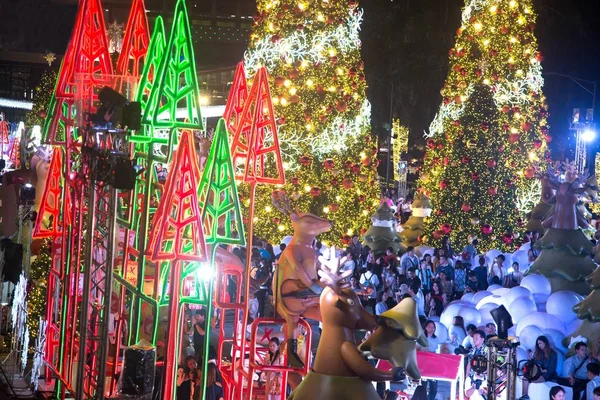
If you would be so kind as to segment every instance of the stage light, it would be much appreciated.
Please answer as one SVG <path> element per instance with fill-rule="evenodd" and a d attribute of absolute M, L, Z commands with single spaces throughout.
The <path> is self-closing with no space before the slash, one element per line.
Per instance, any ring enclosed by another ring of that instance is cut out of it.
<path fill-rule="evenodd" d="M 582 134 L 582 139 L 586 142 L 590 142 L 594 140 L 596 136 L 596 135 L 595 131 L 588 129 L 589 130 L 585 130 Z"/>

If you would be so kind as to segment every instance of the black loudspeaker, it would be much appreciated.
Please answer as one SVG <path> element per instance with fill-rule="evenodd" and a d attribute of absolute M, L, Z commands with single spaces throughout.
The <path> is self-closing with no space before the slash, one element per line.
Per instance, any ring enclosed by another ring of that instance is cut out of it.
<path fill-rule="evenodd" d="M 141 396 L 152 393 L 154 385 L 155 372 L 156 352 L 154 348 L 145 349 L 136 346 L 125 349 L 123 368 L 119 381 L 118 394 Z"/>
<path fill-rule="evenodd" d="M 136 172 L 131 160 L 124 158 L 119 158 L 115 160 L 112 170 L 112 184 L 114 188 L 122 190 L 130 190 L 135 188 Z"/>
<path fill-rule="evenodd" d="M 501 306 L 495 309 L 490 312 L 498 328 L 498 339 L 508 339 L 508 331 L 513 325 L 512 318 L 510 314 L 502 304 Z"/>
<path fill-rule="evenodd" d="M 126 98 L 116 91 L 110 88 L 105 86 L 99 91 L 98 98 L 103 105 L 108 106 L 114 107 L 123 108 L 128 102 L 127 98 Z"/>
<path fill-rule="evenodd" d="M 122 125 L 126 127 L 131 130 L 137 130 L 141 129 L 141 113 L 142 111 L 140 102 L 130 102 L 123 107 L 122 114 Z"/>
<path fill-rule="evenodd" d="M 3 267 L 4 280 L 12 283 L 16 285 L 22 272 L 23 246 L 13 242 L 9 239 L 3 239 L 0 243 L 0 245 L 4 251 L 4 269 Z"/>

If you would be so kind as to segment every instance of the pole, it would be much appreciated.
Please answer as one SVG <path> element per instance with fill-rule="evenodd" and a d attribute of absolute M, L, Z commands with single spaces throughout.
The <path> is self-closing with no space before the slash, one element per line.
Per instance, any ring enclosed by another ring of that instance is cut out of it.
<path fill-rule="evenodd" d="M 389 188 L 390 178 L 391 154 L 392 150 L 393 124 L 393 111 L 394 89 L 394 83 L 390 81 L 391 85 L 390 106 L 390 115 L 389 119 L 390 125 L 390 131 L 389 135 L 387 159 L 386 184 L 386 190 L 390 189 Z"/>

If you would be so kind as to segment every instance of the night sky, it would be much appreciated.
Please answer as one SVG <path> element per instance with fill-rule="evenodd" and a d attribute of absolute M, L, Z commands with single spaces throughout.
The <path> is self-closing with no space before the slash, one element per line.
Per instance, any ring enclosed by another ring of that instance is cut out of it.
<path fill-rule="evenodd" d="M 422 133 L 429 125 L 441 101 L 439 91 L 447 75 L 448 51 L 453 45 L 455 33 L 460 24 L 460 12 L 465 0 L 363 0 L 359 2 L 365 13 L 362 36 L 363 40 L 363 53 L 369 85 L 369 97 L 373 105 L 373 129 L 377 135 L 384 137 L 388 135 L 391 99 L 393 103 L 393 114 L 411 129 L 411 146 L 423 145 Z M 600 80 L 600 2 L 587 0 L 534 0 L 534 6 L 539 17 L 535 32 L 544 58 L 543 65 L 545 72 L 555 72 L 594 81 Z M 62 53 L 68 39 L 75 13 L 74 5 L 57 5 L 58 0 L 0 0 L 0 12 L 4 17 L 0 29 L 0 50 L 5 49 L 43 53 L 47 51 Z M 554 139 L 551 145 L 554 158 L 570 157 L 568 150 L 574 148 L 574 141 L 569 139 L 568 123 L 574 107 L 592 108 L 592 96 L 566 78 L 546 76 L 545 92 L 550 108 L 551 133 Z M 230 65 L 234 65 L 243 55 L 232 51 Z M 147 0 L 152 3 L 171 5 L 172 0 Z M 189 0 L 189 4 L 207 2 L 212 0 Z M 253 0 L 237 0 L 245 4 Z M 235 0 L 228 0 L 228 4 L 234 4 Z M 596 106 L 596 117 L 600 116 Z"/>

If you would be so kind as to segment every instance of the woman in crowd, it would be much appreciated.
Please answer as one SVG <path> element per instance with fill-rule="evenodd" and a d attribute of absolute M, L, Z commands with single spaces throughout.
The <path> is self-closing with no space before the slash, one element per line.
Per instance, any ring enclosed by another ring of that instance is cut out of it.
<path fill-rule="evenodd" d="M 564 389 L 560 386 L 555 386 L 553 387 L 552 387 L 549 393 L 549 400 L 565 400 L 566 398 L 566 394 Z"/>
<path fill-rule="evenodd" d="M 424 326 L 425 330 L 425 336 L 427 337 L 429 345 L 423 348 L 417 345 L 417 349 L 421 351 L 431 352 L 436 353 L 439 343 L 438 337 L 435 334 L 436 327 L 435 322 L 431 320 L 427 320 Z M 437 396 L 438 382 L 434 380 L 427 380 L 428 388 L 428 400 L 435 400 L 436 396 Z"/>
<path fill-rule="evenodd" d="M 377 303 L 375 307 L 375 313 L 376 315 L 380 315 L 389 309 L 388 308 L 387 302 L 389 295 L 388 297 L 387 291 L 383 291 L 378 294 L 377 299 Z"/>
<path fill-rule="evenodd" d="M 207 372 L 206 393 L 205 400 L 224 400 L 224 392 L 221 383 L 217 381 L 217 366 L 213 363 L 209 363 L 207 367 Z M 202 389 L 202 370 L 200 367 L 198 371 L 194 393 L 193 400 L 198 400 L 202 399 L 203 390 Z"/>
<path fill-rule="evenodd" d="M 453 295 L 453 285 L 452 281 L 448 280 L 445 272 L 441 271 L 439 274 L 439 285 L 443 294 L 444 294 L 446 299 L 443 304 L 444 304 L 445 306 L 448 301 L 448 299 L 451 299 Z"/>
<path fill-rule="evenodd" d="M 382 273 L 382 278 L 384 291 L 388 291 L 388 296 L 392 296 L 393 295 L 392 291 L 392 287 L 396 279 L 396 275 L 399 275 L 396 268 L 392 268 L 391 264 L 386 266 L 386 267 Z"/>
<path fill-rule="evenodd" d="M 430 293 L 427 294 L 426 299 L 426 304 L 430 304 L 431 299 L 433 298 L 437 298 L 443 304 L 447 303 L 447 298 L 445 294 L 442 292 L 439 281 L 435 280 L 434 280 L 432 284 L 432 288 Z"/>
<path fill-rule="evenodd" d="M 436 317 L 440 317 L 443 311 L 444 307 L 443 305 L 437 297 L 432 297 L 429 303 L 428 304 L 427 315 L 429 318 Z"/>
<path fill-rule="evenodd" d="M 439 265 L 440 261 L 440 257 L 447 257 L 447 255 L 444 249 L 440 248 L 439 248 L 434 251 L 434 256 L 432 259 L 432 266 L 434 274 L 436 273 L 438 265 Z"/>
<path fill-rule="evenodd" d="M 556 380 L 557 376 L 557 363 L 558 357 L 556 352 L 552 349 L 546 336 L 539 336 L 536 340 L 535 348 L 531 358 L 538 366 L 541 370 L 541 376 L 533 383 L 551 382 Z M 528 391 L 529 381 L 523 379 L 523 394 L 527 395 Z"/>
<path fill-rule="evenodd" d="M 266 372 L 266 384 L 267 400 L 273 400 L 281 398 L 281 391 L 282 377 L 280 372 Z M 270 366 L 278 366 L 282 365 L 282 356 L 280 353 L 280 340 L 276 337 L 272 337 L 269 342 L 269 350 L 266 361 Z"/>
<path fill-rule="evenodd" d="M 455 316 L 453 320 L 453 324 L 451 328 L 449 333 L 450 339 L 451 344 L 456 347 L 460 346 L 465 338 L 467 334 L 465 329 L 464 320 L 462 316 Z"/>

